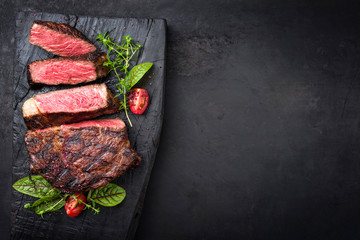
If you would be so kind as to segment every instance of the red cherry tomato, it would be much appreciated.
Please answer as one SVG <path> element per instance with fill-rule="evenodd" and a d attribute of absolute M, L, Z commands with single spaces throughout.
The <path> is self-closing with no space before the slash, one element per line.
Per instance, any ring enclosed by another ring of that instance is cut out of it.
<path fill-rule="evenodd" d="M 65 209 L 68 216 L 73 217 L 77 216 L 82 211 L 85 206 L 86 201 L 86 197 L 84 194 L 80 193 L 76 193 L 75 196 L 73 195 L 68 198 L 65 205 Z M 80 199 L 81 201 L 81 202 L 79 201 Z"/>
<path fill-rule="evenodd" d="M 143 114 L 147 107 L 149 102 L 149 97 L 148 92 L 144 89 L 138 88 L 134 88 L 129 94 L 128 98 L 129 102 L 130 110 L 135 114 Z"/>

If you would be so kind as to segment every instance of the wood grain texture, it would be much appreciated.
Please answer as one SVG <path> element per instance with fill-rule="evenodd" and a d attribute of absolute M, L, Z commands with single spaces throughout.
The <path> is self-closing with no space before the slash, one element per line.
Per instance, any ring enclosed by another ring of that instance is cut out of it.
<path fill-rule="evenodd" d="M 142 156 L 142 161 L 139 167 L 124 174 L 114 181 L 127 191 L 127 196 L 123 203 L 118 206 L 111 208 L 101 207 L 100 215 L 93 215 L 91 211 L 85 211 L 79 216 L 75 218 L 70 218 L 64 213 L 46 214 L 43 219 L 33 212 L 23 208 L 24 204 L 36 200 L 13 190 L 11 216 L 11 239 L 133 239 L 141 211 L 142 203 L 158 146 L 162 124 L 164 103 L 165 65 L 166 31 L 166 21 L 161 19 L 144 19 L 89 17 L 45 13 L 19 12 L 16 19 L 16 54 L 15 58 L 13 107 L 14 111 L 13 134 L 13 182 L 30 175 L 28 154 L 25 148 L 24 137 L 27 128 L 22 117 L 21 107 L 25 100 L 37 94 L 57 89 L 69 88 L 69 86 L 44 86 L 38 89 L 31 89 L 26 78 L 26 67 L 30 62 L 53 57 L 53 55 L 35 46 L 29 44 L 28 40 L 30 28 L 34 20 L 41 20 L 67 23 L 81 31 L 101 50 L 106 50 L 95 41 L 97 34 L 109 31 L 116 41 L 120 41 L 122 36 L 129 35 L 137 42 L 144 46 L 139 55 L 137 63 L 150 62 L 154 64 L 146 80 L 142 80 L 137 86 L 148 89 L 150 97 L 150 104 L 144 115 L 130 115 L 134 128 L 128 128 L 129 138 L 133 148 Z M 116 77 L 111 73 L 109 77 L 95 81 L 98 83 L 105 82 L 112 91 L 116 94 Z M 119 117 L 124 118 L 124 113 L 119 113 L 109 116 L 102 116 L 102 118 Z"/>

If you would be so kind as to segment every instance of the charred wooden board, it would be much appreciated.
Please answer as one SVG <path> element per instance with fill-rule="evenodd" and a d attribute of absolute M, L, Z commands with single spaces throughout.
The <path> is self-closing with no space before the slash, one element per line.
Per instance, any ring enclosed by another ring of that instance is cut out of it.
<path fill-rule="evenodd" d="M 34 20 L 41 20 L 67 23 L 81 31 L 101 50 L 106 50 L 99 44 L 95 43 L 97 34 L 109 31 L 116 41 L 120 41 L 122 36 L 129 35 L 137 42 L 143 45 L 137 63 L 150 62 L 154 64 L 146 80 L 142 80 L 138 85 L 148 90 L 150 97 L 150 104 L 144 115 L 131 115 L 133 127 L 128 127 L 129 138 L 133 147 L 142 157 L 142 161 L 139 167 L 124 174 L 114 181 L 127 191 L 126 199 L 120 205 L 111 208 L 101 207 L 100 215 L 94 215 L 89 209 L 75 218 L 68 217 L 65 212 L 52 214 L 45 214 L 43 219 L 31 211 L 23 208 L 24 204 L 36 201 L 32 197 L 13 191 L 12 198 L 12 216 L 11 239 L 132 239 L 134 235 L 140 215 L 143 198 L 145 193 L 157 150 L 162 125 L 164 100 L 166 24 L 165 20 L 159 19 L 136 19 L 92 17 L 56 14 L 48 13 L 21 12 L 17 15 L 16 24 L 16 55 L 14 73 L 14 96 L 13 101 L 14 105 L 13 140 L 13 182 L 30 175 L 29 164 L 29 157 L 24 144 L 24 135 L 27 129 L 22 116 L 21 108 L 25 100 L 37 94 L 57 89 L 68 88 L 72 86 L 46 86 L 36 89 L 30 88 L 27 79 L 26 67 L 32 61 L 55 57 L 53 55 L 35 46 L 29 44 L 28 40 L 30 28 Z M 116 93 L 116 77 L 112 74 L 95 82 L 105 82 L 114 93 Z M 106 117 L 120 117 L 125 120 L 123 112 Z"/>

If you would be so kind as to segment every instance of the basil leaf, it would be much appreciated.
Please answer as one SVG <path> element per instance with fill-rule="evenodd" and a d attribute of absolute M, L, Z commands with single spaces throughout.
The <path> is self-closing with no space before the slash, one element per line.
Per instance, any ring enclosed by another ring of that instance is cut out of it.
<path fill-rule="evenodd" d="M 115 206 L 121 203 L 124 199 L 126 195 L 126 193 L 124 189 L 117 185 L 112 183 L 110 183 L 105 186 L 89 191 L 87 198 L 89 202 L 92 201 L 97 203 L 103 206 L 110 207 Z"/>
<path fill-rule="evenodd" d="M 54 195 L 41 198 L 32 204 L 33 205 L 29 204 L 30 203 L 24 205 L 24 208 L 34 210 L 36 214 L 38 214 L 42 216 L 44 213 L 56 211 L 63 207 L 65 204 L 65 199 L 66 197 L 59 194 L 55 195 Z"/>
<path fill-rule="evenodd" d="M 13 184 L 13 188 L 18 191 L 24 194 L 39 198 L 49 195 L 53 195 L 59 193 L 60 191 L 52 187 L 43 177 L 39 175 L 34 175 L 36 176 L 31 176 L 23 178 L 19 180 Z"/>
<path fill-rule="evenodd" d="M 144 63 L 134 66 L 126 76 L 125 79 L 126 86 L 128 91 L 141 79 L 152 66 L 154 64 L 150 63 Z"/>

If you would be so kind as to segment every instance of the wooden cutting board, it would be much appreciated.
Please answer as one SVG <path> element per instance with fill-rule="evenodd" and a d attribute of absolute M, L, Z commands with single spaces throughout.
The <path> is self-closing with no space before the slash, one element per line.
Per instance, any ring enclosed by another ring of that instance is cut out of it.
<path fill-rule="evenodd" d="M 129 138 L 133 147 L 142 157 L 142 161 L 139 167 L 124 174 L 113 182 L 125 188 L 127 195 L 125 199 L 120 205 L 110 208 L 100 206 L 101 214 L 95 215 L 88 209 L 75 218 L 68 217 L 63 209 L 59 213 L 45 214 L 43 219 L 32 211 L 22 208 L 27 203 L 37 200 L 14 190 L 12 196 L 12 216 L 11 239 L 18 239 L 132 239 L 135 233 L 140 216 L 143 201 L 159 142 L 162 124 L 164 107 L 166 21 L 161 19 L 110 18 L 68 15 L 37 12 L 21 12 L 17 14 L 16 25 L 16 50 L 14 74 L 14 96 L 13 101 L 14 105 L 13 138 L 13 183 L 19 179 L 30 175 L 29 164 L 29 157 L 25 147 L 24 138 L 27 128 L 22 117 L 22 106 L 24 101 L 36 94 L 58 89 L 69 88 L 69 86 L 46 86 L 36 89 L 31 89 L 27 81 L 27 65 L 32 61 L 54 57 L 53 55 L 28 42 L 30 28 L 34 20 L 53 21 L 59 23 L 66 23 L 76 28 L 85 34 L 100 50 L 105 51 L 103 47 L 95 41 L 97 34 L 109 31 L 114 40 L 121 42 L 122 36 L 130 35 L 136 43 L 143 45 L 137 64 L 150 61 L 154 64 L 148 76 L 137 85 L 148 90 L 150 97 L 150 104 L 144 115 L 137 115 L 131 114 L 132 128 L 128 127 Z M 115 85 L 117 81 L 114 75 L 110 75 L 93 83 L 105 82 L 115 95 L 117 91 Z M 123 112 L 101 118 L 120 117 L 125 120 Z"/>

